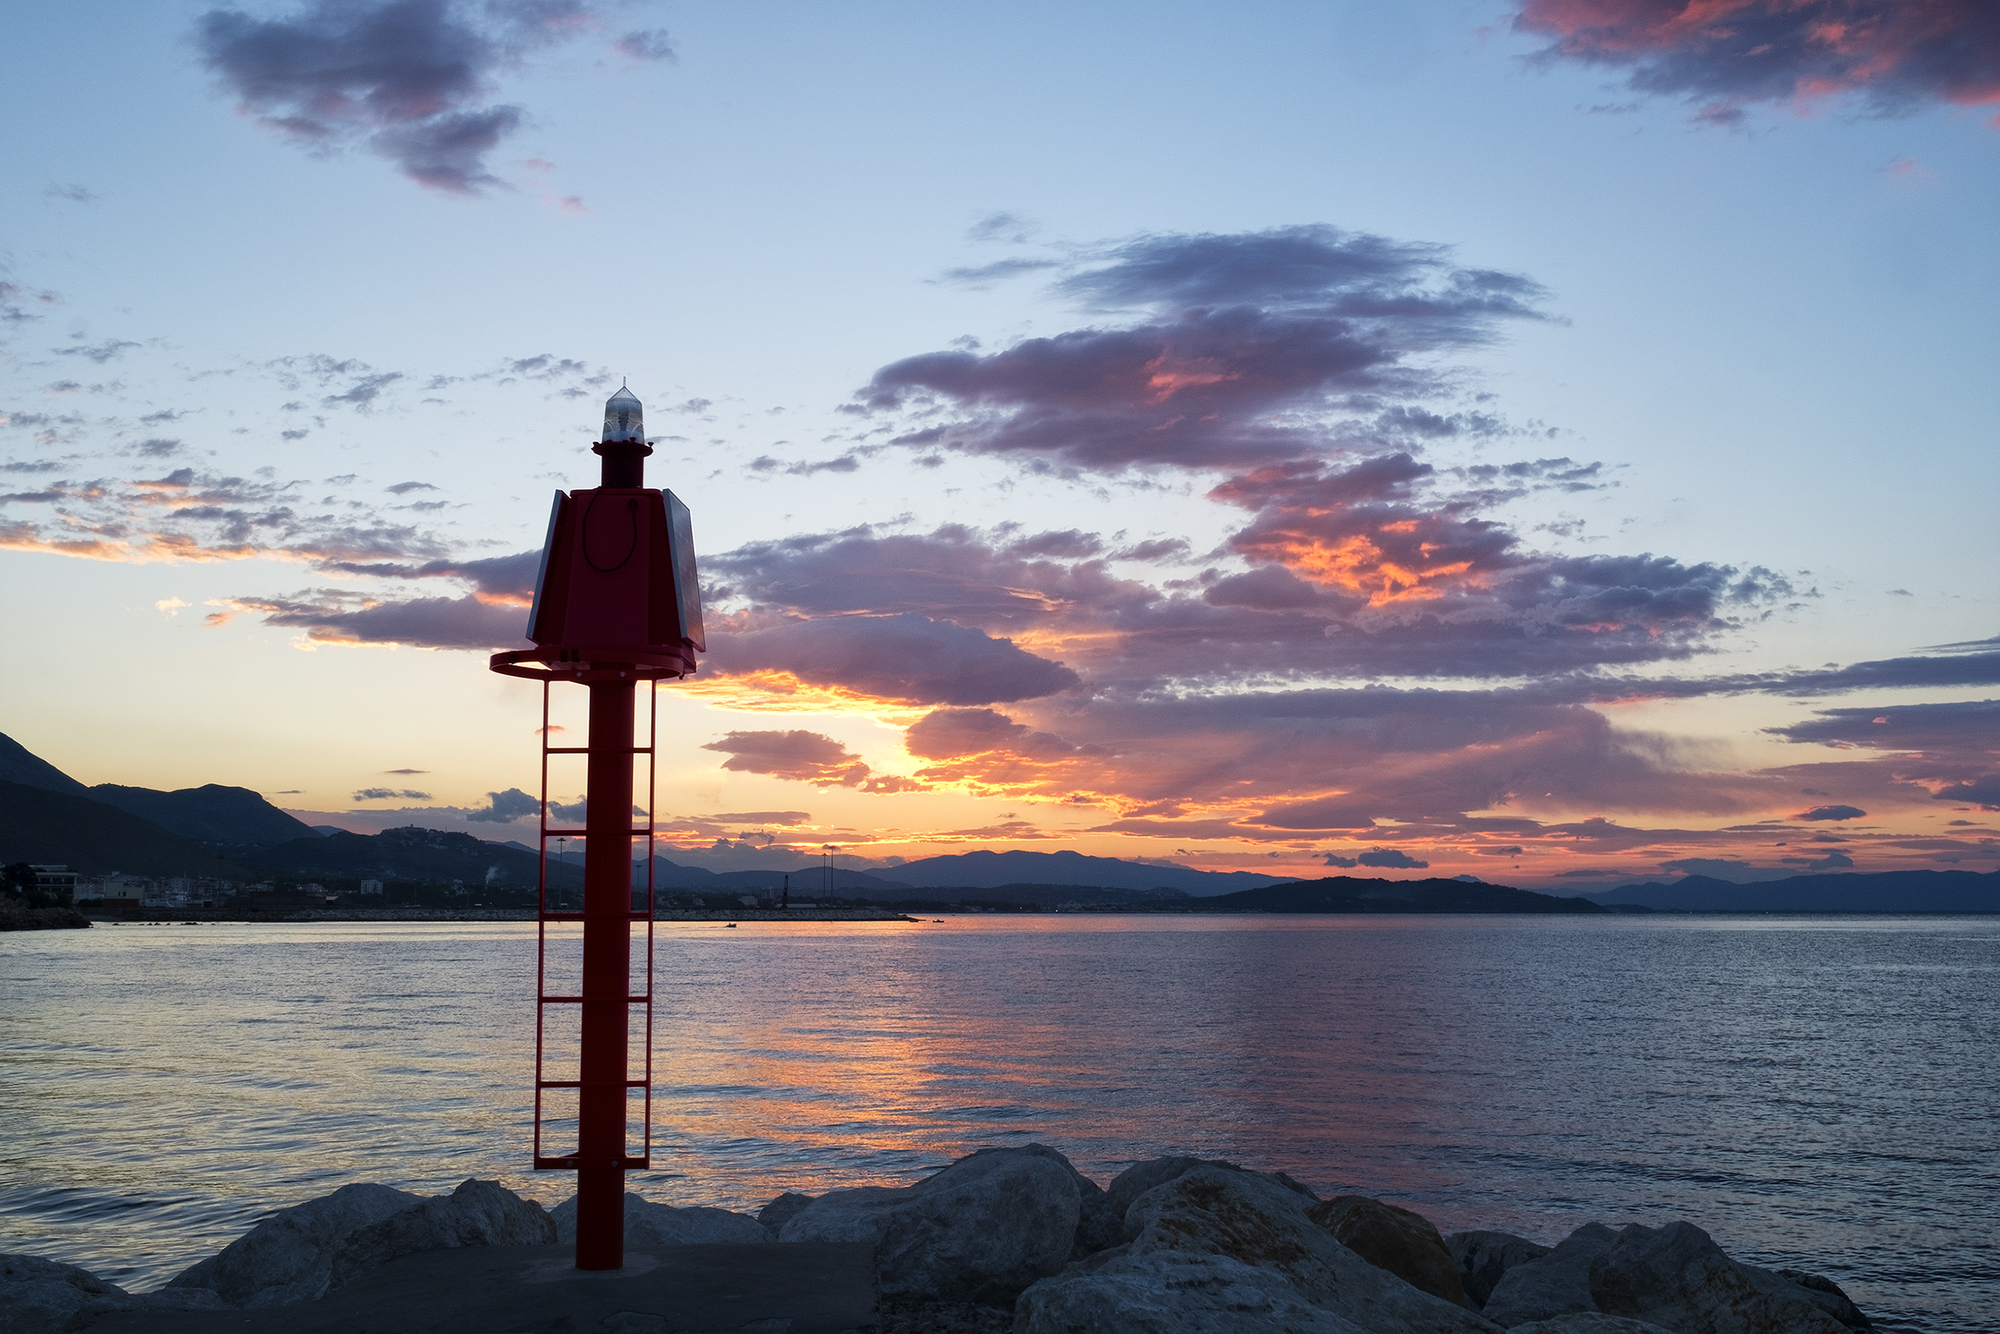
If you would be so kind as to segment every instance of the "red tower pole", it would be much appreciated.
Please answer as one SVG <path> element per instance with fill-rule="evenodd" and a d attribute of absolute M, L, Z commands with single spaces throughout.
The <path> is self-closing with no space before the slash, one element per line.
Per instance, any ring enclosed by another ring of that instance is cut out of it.
<path fill-rule="evenodd" d="M 630 973 L 632 768 L 635 682 L 623 680 L 589 682 L 588 792 L 583 935 L 576 1267 L 585 1270 L 618 1270 L 623 1264 L 623 1180 L 626 1151 Z"/>

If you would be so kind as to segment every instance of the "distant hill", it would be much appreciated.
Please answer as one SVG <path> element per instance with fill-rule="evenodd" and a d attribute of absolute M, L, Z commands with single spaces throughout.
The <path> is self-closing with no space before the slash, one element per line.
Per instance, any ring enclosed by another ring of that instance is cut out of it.
<path fill-rule="evenodd" d="M 716 872 L 697 867 L 682 866 L 662 857 L 655 857 L 655 888 L 662 891 L 677 890 L 746 892 L 781 889 L 788 874 L 793 895 L 810 897 L 829 892 L 838 897 L 861 898 L 908 892 L 909 886 L 872 874 L 835 867 L 830 891 L 825 890 L 825 872 L 817 865 L 783 869 Z M 643 876 L 643 858 L 637 863 Z"/>
<path fill-rule="evenodd" d="M 316 835 L 312 828 L 268 803 L 259 793 L 239 787 L 210 784 L 195 788 L 166 791 L 102 783 L 87 790 L 90 797 L 140 817 L 185 838 L 216 845 L 258 847 Z"/>
<path fill-rule="evenodd" d="M 1587 897 L 1607 906 L 1638 905 L 1659 910 L 1851 912 L 1887 913 L 1910 912 L 2000 912 L 2000 873 L 1919 870 L 1861 874 L 1813 875 L 1742 884 L 1692 874 L 1671 882 L 1652 882 L 1587 893 Z"/>
<path fill-rule="evenodd" d="M 119 872 L 148 877 L 215 877 L 239 881 L 263 879 L 264 873 L 170 832 L 146 820 L 93 799 L 39 786 L 0 780 L 0 863 L 60 864 L 93 876 Z"/>
<path fill-rule="evenodd" d="M 1584 898 L 1561 897 L 1472 881 L 1450 879 L 1396 880 L 1334 876 L 1316 881 L 1287 883 L 1198 900 L 1193 906 L 1203 911 L 1227 909 L 1288 913 L 1514 913 L 1595 914 L 1609 910 Z"/>
<path fill-rule="evenodd" d="M 490 870 L 499 868 L 495 879 L 514 888 L 532 888 L 538 882 L 535 854 L 502 843 L 486 842 L 471 836 L 410 826 L 364 836 L 340 830 L 324 836 L 310 831 L 306 836 L 245 854 L 245 859 L 271 870 L 302 877 L 403 879 L 442 883 L 461 881 L 473 887 L 486 882 Z M 549 865 L 549 884 L 559 887 L 581 887 L 583 876 L 580 863 L 559 864 L 552 858 Z"/>
<path fill-rule="evenodd" d="M 877 893 L 869 896 L 886 903 L 934 902 L 939 903 L 1011 903 L 1046 907 L 1072 903 L 1093 907 L 1188 905 L 1196 902 L 1205 908 L 1213 899 L 1193 899 L 1183 891 L 1169 889 L 1123 890 L 1081 885 L 1041 884 L 1011 884 L 986 887 L 899 888 L 889 893 Z"/>
<path fill-rule="evenodd" d="M 89 796 L 87 787 L 26 749 L 10 737 L 0 733 L 0 781 L 65 793 L 74 796 Z"/>
<path fill-rule="evenodd" d="M 228 852 L 309 836 L 312 829 L 264 800 L 258 793 L 242 788 L 212 784 L 172 792 L 113 784 L 87 787 L 5 735 L 0 735 L 0 781 L 91 799 L 136 816 L 172 834 Z"/>
<path fill-rule="evenodd" d="M 981 851 L 916 860 L 874 872 L 879 878 L 917 888 L 988 888 L 1011 884 L 1054 884 L 1128 890 L 1168 888 L 1199 896 L 1210 896 L 1271 885 L 1296 878 L 1248 872 L 1206 872 L 1173 865 L 1156 865 L 1066 851 L 1048 852 L 1022 851 Z"/>

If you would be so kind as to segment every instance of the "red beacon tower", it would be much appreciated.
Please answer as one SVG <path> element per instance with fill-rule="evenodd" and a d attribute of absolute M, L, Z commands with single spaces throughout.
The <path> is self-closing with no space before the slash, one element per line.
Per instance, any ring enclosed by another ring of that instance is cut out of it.
<path fill-rule="evenodd" d="M 586 1270 L 619 1269 L 623 1263 L 623 1172 L 649 1168 L 652 1005 L 653 764 L 657 681 L 689 676 L 705 648 L 689 510 L 669 491 L 644 488 L 645 440 L 641 402 L 623 387 L 606 403 L 600 487 L 556 493 L 526 635 L 536 648 L 492 655 L 491 670 L 543 682 L 543 703 L 534 1168 L 577 1171 L 576 1267 Z M 587 757 L 587 807 L 583 830 L 549 827 L 548 756 L 579 753 Z M 548 839 L 583 837 L 585 890 L 581 912 L 550 908 L 547 881 Z M 584 747 L 549 746 L 549 688 L 554 682 L 577 682 L 588 689 L 588 739 Z M 581 984 L 577 995 L 549 993 L 549 923 L 581 923 Z M 579 1056 L 574 1078 L 545 1078 L 544 1039 L 552 1007 L 576 1007 Z M 545 1154 L 542 1137 L 546 1090 L 575 1091 L 578 1136 L 574 1153 Z M 645 907 L 635 910 L 631 852 L 634 837 L 646 839 Z M 647 756 L 646 825 L 634 828 L 634 759 Z M 635 744 L 635 691 L 639 681 L 649 682 L 649 724 L 645 746 Z M 642 1078 L 633 1079 L 630 1042 L 634 1006 L 644 1010 Z M 634 988 L 631 927 L 646 922 L 644 985 Z M 641 1152 L 630 1152 L 628 1107 L 635 1090 L 641 1094 Z"/>

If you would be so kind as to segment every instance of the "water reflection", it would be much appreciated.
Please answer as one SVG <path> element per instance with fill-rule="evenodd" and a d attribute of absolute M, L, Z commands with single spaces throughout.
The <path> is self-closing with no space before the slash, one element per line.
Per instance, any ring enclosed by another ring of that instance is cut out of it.
<path fill-rule="evenodd" d="M 655 1170 L 640 1188 L 668 1201 L 754 1208 L 781 1190 L 904 1181 L 980 1144 L 1051 1142 L 1101 1180 L 1141 1157 L 1185 1151 L 1287 1170 L 1322 1191 L 1357 1190 L 1407 1201 L 1444 1226 L 1493 1226 L 1550 1239 L 1580 1222 L 1695 1218 L 1741 1255 L 1825 1268 L 1868 1302 L 1937 1330 L 1965 1329 L 2000 1296 L 1985 1215 L 1997 1181 L 1992 1017 L 2000 942 L 1980 919 L 1667 920 L 968 918 L 933 924 L 661 925 L 655 1067 Z M 265 1210 L 365 1178 L 432 1192 L 479 1174 L 553 1202 L 568 1192 L 562 1175 L 526 1173 L 534 979 L 532 925 L 330 925 L 101 928 L 0 938 L 0 1117 L 0 1247 L 47 1252 L 144 1287 L 234 1236 Z"/>

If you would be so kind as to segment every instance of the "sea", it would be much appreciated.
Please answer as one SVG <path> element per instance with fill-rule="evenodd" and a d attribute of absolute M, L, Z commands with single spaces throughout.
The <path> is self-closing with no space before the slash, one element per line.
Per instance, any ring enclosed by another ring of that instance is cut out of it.
<path fill-rule="evenodd" d="M 1585 1222 L 1697 1223 L 1739 1260 L 1831 1276 L 1887 1331 L 2000 1330 L 2000 918 L 1831 916 L 1391 917 L 965 914 L 911 923 L 661 923 L 653 943 L 652 1166 L 629 1185 L 659 1202 L 754 1210 L 783 1191 L 911 1182 L 979 1146 L 1046 1143 L 1102 1183 L 1136 1160 L 1183 1153 L 1289 1173 L 1322 1194 L 1362 1193 L 1416 1209 L 1444 1230 L 1496 1228 L 1552 1244 Z M 154 1288 L 276 1210 L 364 1180 L 435 1194 L 478 1176 L 554 1205 L 571 1192 L 565 1173 L 530 1171 L 537 945 L 533 923 L 102 925 L 0 936 L 0 1249 L 75 1262 L 136 1291 Z"/>

